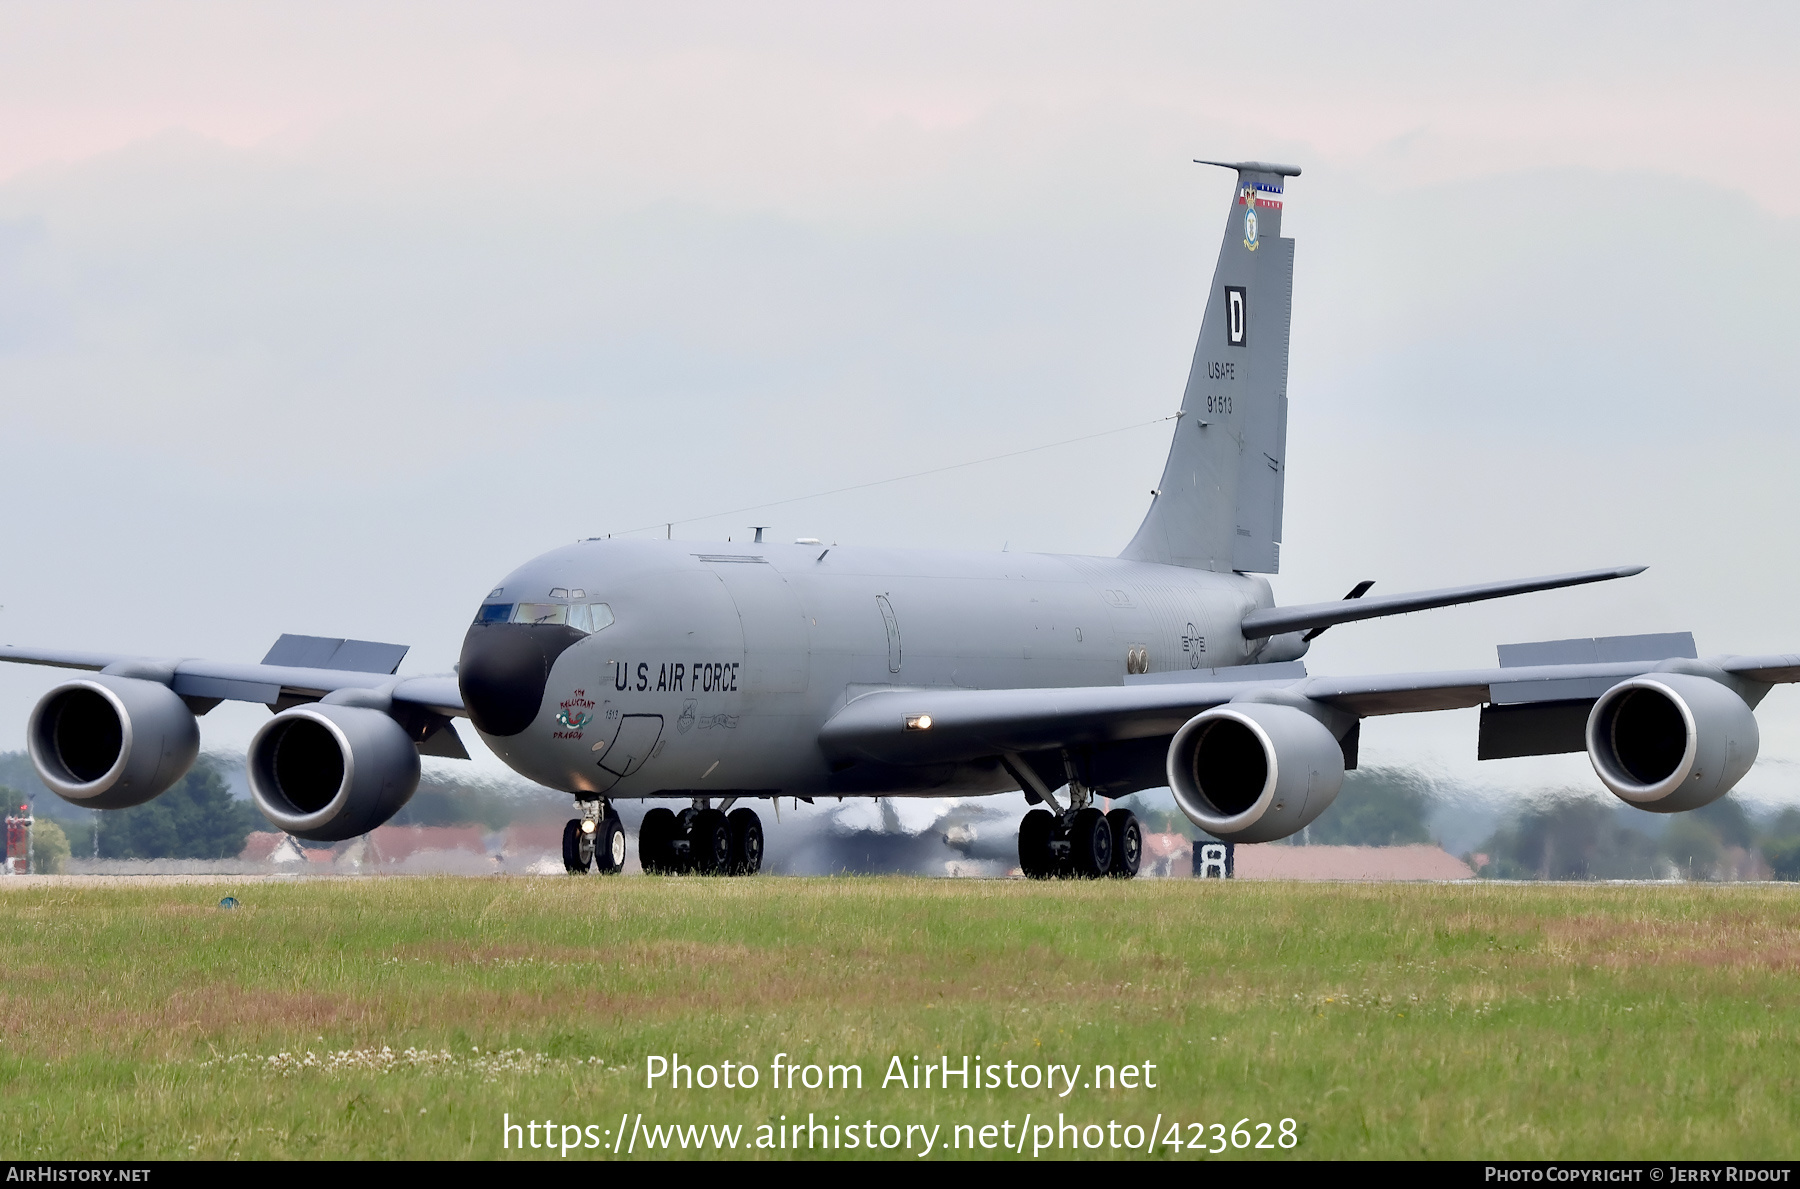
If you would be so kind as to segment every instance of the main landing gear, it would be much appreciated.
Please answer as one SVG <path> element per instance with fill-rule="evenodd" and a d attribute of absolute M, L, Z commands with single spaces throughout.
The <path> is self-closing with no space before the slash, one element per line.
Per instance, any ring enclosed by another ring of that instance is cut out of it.
<path fill-rule="evenodd" d="M 623 867 L 626 850 L 625 832 L 620 819 L 610 802 L 600 799 L 578 801 L 582 816 L 566 823 L 563 834 L 563 856 L 566 870 L 571 873 L 585 873 L 591 870 L 599 874 L 617 874 Z"/>
<path fill-rule="evenodd" d="M 735 798 L 714 809 L 709 798 L 695 798 L 692 806 L 678 814 L 660 806 L 647 811 L 640 830 L 639 851 L 643 869 L 650 874 L 681 874 L 752 875 L 759 871 L 763 860 L 763 831 L 759 816 L 749 808 L 730 809 Z"/>
<path fill-rule="evenodd" d="M 1135 878 L 1142 859 L 1143 840 L 1141 826 L 1132 811 L 1120 807 L 1104 814 L 1092 804 L 1092 792 L 1077 781 L 1069 784 L 1070 806 L 1053 812 L 1043 809 L 1030 810 L 1021 823 L 1019 833 L 1020 867 L 1029 878 L 1075 877 L 1084 878 Z M 1056 801 L 1045 795 L 1043 799 L 1054 808 Z"/>

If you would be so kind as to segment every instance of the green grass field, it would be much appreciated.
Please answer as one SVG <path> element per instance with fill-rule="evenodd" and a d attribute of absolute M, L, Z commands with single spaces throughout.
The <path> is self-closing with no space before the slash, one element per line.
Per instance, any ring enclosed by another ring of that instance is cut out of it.
<path fill-rule="evenodd" d="M 742 1124 L 737 1153 L 757 1156 L 758 1125 L 825 1120 L 881 1143 L 909 1124 L 939 1127 L 931 1157 L 1009 1155 L 969 1146 L 989 1124 L 1016 1143 L 1024 1117 L 1112 1129 L 1103 1147 L 1044 1153 L 1114 1157 L 1788 1157 L 1798 1147 L 1800 889 L 1771 886 L 1320 885 L 1162 881 L 1055 884 L 898 879 L 387 879 L 285 883 L 17 887 L 0 896 L 5 964 L 0 1078 L 0 1157 L 417 1157 L 624 1158 L 606 1147 L 502 1149 L 502 1121 L 546 1121 L 608 1146 L 624 1115 L 636 1158 L 662 1154 L 650 1126 Z M 892 1058 L 934 1060 L 1082 1066 L 1067 1097 L 1047 1089 L 880 1086 Z M 645 1089 L 648 1056 L 676 1053 L 692 1065 L 749 1062 L 759 1067 L 756 1089 Z M 781 1052 L 795 1065 L 861 1064 L 863 1090 L 774 1088 L 769 1063 Z M 1092 1066 L 1147 1063 L 1156 1088 L 1091 1088 Z M 1247 1118 L 1244 1139 L 1276 1144 L 1285 1118 L 1295 1147 L 1231 1148 L 1230 1127 Z M 1159 1116 L 1158 1146 L 1146 1153 L 1142 1137 Z M 811 1154 L 867 1157 L 847 1147 Z"/>

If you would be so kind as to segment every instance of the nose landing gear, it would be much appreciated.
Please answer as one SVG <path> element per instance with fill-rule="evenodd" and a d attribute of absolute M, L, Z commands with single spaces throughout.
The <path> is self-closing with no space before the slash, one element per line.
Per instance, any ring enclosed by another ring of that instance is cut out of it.
<path fill-rule="evenodd" d="M 647 874 L 701 874 L 754 875 L 760 870 L 763 856 L 763 830 L 757 813 L 745 807 L 726 814 L 733 801 L 727 800 L 721 808 L 713 808 L 708 798 L 695 798 L 694 805 L 678 814 L 660 806 L 647 811 L 640 831 L 639 856 Z"/>
<path fill-rule="evenodd" d="M 599 874 L 617 874 L 623 867 L 626 849 L 625 835 L 621 820 L 610 803 L 601 798 L 578 802 L 582 816 L 566 823 L 563 835 L 563 856 L 566 870 L 572 874 L 587 873 L 590 869 Z"/>

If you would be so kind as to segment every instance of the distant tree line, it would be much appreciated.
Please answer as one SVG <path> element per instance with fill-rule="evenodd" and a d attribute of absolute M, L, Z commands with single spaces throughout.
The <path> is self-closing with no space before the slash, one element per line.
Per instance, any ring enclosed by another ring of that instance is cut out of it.
<path fill-rule="evenodd" d="M 1711 880 L 1766 878 L 1800 881 L 1800 810 L 1788 809 L 1758 824 L 1730 795 L 1698 810 L 1671 816 L 1658 838 L 1631 824 L 1637 811 L 1573 792 L 1531 806 L 1499 830 L 1469 857 L 1480 875 L 1497 878 L 1539 879 L 1676 878 Z"/>
<path fill-rule="evenodd" d="M 180 781 L 150 802 L 132 808 L 95 814 L 92 829 L 98 829 L 98 857 L 109 859 L 189 858 L 218 859 L 235 857 L 243 850 L 248 833 L 264 821 L 248 802 L 233 797 L 214 757 L 204 755 Z M 88 854 L 92 854 L 93 835 L 90 831 Z"/>
<path fill-rule="evenodd" d="M 1754 818 L 1730 795 L 1700 810 L 1670 816 L 1651 815 L 1577 788 L 1550 793 L 1523 803 L 1465 857 L 1482 877 L 1512 879 L 1640 879 L 1677 878 L 1711 880 L 1766 878 L 1800 881 L 1800 809 L 1786 809 L 1773 816 Z M 1433 821 L 1444 822 L 1459 812 L 1454 792 L 1415 769 L 1372 767 L 1348 772 L 1340 794 L 1329 810 L 1302 832 L 1284 841 L 1290 845 L 1390 846 L 1433 842 Z M 1163 812 L 1156 819 L 1190 835 L 1197 834 L 1181 817 Z"/>
<path fill-rule="evenodd" d="M 1395 846 L 1432 843 L 1430 817 L 1440 806 L 1430 778 L 1413 770 L 1390 767 L 1358 768 L 1346 773 L 1343 788 L 1329 809 L 1301 832 L 1281 841 L 1287 845 Z M 1162 812 L 1154 817 L 1158 824 L 1166 823 L 1176 832 L 1210 838 L 1192 827 L 1184 816 Z"/>
<path fill-rule="evenodd" d="M 1483 877 L 1522 879 L 1671 878 L 1800 880 L 1800 808 L 1756 819 L 1730 796 L 1700 810 L 1664 818 L 1601 799 L 1586 790 L 1568 790 L 1525 802 L 1465 856 Z M 249 832 L 273 829 L 247 800 L 232 795 L 225 775 L 242 766 L 241 756 L 207 754 L 172 789 L 141 807 L 98 813 L 65 803 L 39 784 L 24 752 L 0 753 L 0 793 L 13 808 L 28 798 L 36 811 L 40 871 L 68 852 L 81 859 L 97 854 L 104 859 L 229 858 L 241 853 Z M 1286 844 L 1386 846 L 1434 842 L 1433 824 L 1457 820 L 1459 791 L 1414 769 L 1378 766 L 1352 770 L 1332 808 Z M 523 822 L 561 822 L 569 810 L 563 794 L 492 780 L 461 780 L 428 770 L 417 793 L 392 821 L 396 825 L 436 826 L 477 825 L 492 831 Z M 1150 831 L 1200 836 L 1163 791 L 1127 800 Z M 1462 837 L 1480 837 L 1486 827 L 1463 817 Z"/>
<path fill-rule="evenodd" d="M 231 858 L 242 852 L 249 832 L 274 830 L 248 800 L 232 794 L 227 776 L 242 770 L 243 758 L 228 754 L 205 753 L 181 781 L 149 803 L 129 809 L 103 812 L 84 809 L 58 798 L 39 782 L 25 752 L 0 753 L 0 792 L 10 809 L 28 801 L 36 813 L 38 849 L 45 854 L 104 859 Z M 568 816 L 567 797 L 545 790 L 492 780 L 459 781 L 428 770 L 412 800 L 391 821 L 396 825 L 435 826 L 477 825 L 492 831 L 523 822 L 560 822 Z M 40 854 L 39 869 L 44 871 L 46 859 Z"/>
<path fill-rule="evenodd" d="M 1433 838 L 1427 822 L 1434 807 L 1432 784 L 1426 776 L 1414 770 L 1389 767 L 1359 768 L 1346 773 L 1344 786 L 1333 805 L 1292 842 L 1304 845 L 1392 846 L 1430 843 Z"/>

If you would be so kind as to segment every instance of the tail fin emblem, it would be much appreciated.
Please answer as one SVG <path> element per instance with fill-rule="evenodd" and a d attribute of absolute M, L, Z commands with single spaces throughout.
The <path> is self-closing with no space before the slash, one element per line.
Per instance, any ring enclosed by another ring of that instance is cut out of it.
<path fill-rule="evenodd" d="M 1253 187 L 1245 187 L 1241 194 L 1241 200 L 1245 206 L 1244 227 L 1244 244 L 1249 251 L 1256 252 L 1258 245 L 1258 231 L 1256 209 L 1257 194 Z"/>

